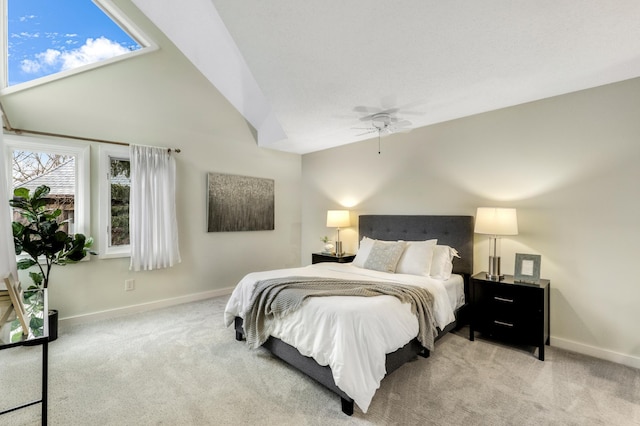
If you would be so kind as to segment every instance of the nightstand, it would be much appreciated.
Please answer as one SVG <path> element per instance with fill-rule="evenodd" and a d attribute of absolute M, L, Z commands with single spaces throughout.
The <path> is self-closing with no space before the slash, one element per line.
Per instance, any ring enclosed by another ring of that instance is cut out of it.
<path fill-rule="evenodd" d="M 471 313 L 470 334 L 469 339 L 473 341 L 477 331 L 490 337 L 524 345 L 538 346 L 538 358 L 544 361 L 544 346 L 549 344 L 550 329 L 549 317 L 550 280 L 541 279 L 538 284 L 515 282 L 513 276 L 507 275 L 500 281 L 487 280 L 485 271 L 471 277 L 470 283 Z"/>
<path fill-rule="evenodd" d="M 355 254 L 345 253 L 341 256 L 333 254 L 327 253 L 312 253 L 312 264 L 320 263 L 324 262 L 347 263 L 352 262 L 355 257 Z"/>

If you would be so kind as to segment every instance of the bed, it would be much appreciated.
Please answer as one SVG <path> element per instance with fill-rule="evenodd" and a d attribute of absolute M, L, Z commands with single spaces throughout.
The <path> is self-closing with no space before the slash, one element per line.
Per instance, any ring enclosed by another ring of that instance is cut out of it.
<path fill-rule="evenodd" d="M 429 351 L 416 338 L 417 322 L 409 307 L 391 296 L 371 297 L 333 297 L 328 298 L 314 297 L 307 299 L 300 309 L 275 325 L 270 331 L 271 336 L 261 345 L 275 355 L 336 393 L 341 398 L 342 410 L 347 415 L 353 414 L 355 402 L 365 414 L 381 379 L 417 356 L 429 357 Z M 434 294 L 434 321 L 437 325 L 435 341 L 467 320 L 468 281 L 473 269 L 473 216 L 367 215 L 361 215 L 359 219 L 359 238 L 391 242 L 402 241 L 417 245 L 429 240 L 437 239 L 437 246 L 454 248 L 459 256 L 453 263 L 451 278 L 447 279 L 417 276 L 403 273 L 390 274 L 348 264 L 322 263 L 305 267 L 252 273 L 244 277 L 233 292 L 225 310 L 225 324 L 234 324 L 237 341 L 246 338 L 242 314 L 257 282 L 270 278 L 292 275 L 314 277 L 357 277 L 352 279 L 387 280 L 393 283 L 423 286 Z M 338 318 L 345 323 L 334 325 Z M 327 350 L 325 341 L 331 341 Z"/>

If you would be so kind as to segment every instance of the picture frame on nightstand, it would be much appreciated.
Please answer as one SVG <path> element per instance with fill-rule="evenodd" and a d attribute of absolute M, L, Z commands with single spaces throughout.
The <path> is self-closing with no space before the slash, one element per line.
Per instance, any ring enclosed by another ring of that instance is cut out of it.
<path fill-rule="evenodd" d="M 516 253 L 515 260 L 514 281 L 522 283 L 539 284 L 540 280 L 540 271 L 541 257 L 540 255 Z"/>

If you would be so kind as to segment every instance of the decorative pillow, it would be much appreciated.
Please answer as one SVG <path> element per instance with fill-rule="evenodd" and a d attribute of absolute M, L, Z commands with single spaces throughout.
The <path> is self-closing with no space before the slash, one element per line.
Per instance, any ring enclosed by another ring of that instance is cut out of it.
<path fill-rule="evenodd" d="M 363 237 L 360 243 L 359 248 L 353 261 L 352 260 L 352 265 L 357 267 L 364 268 L 364 265 L 367 258 L 368 257 L 375 240 L 367 237 Z"/>
<path fill-rule="evenodd" d="M 414 275 L 429 276 L 430 272 L 434 248 L 438 242 L 435 238 L 431 240 L 421 241 L 408 241 L 405 249 L 396 267 L 396 273 L 409 274 Z"/>
<path fill-rule="evenodd" d="M 385 272 L 394 273 L 399 260 L 406 246 L 406 242 L 388 242 L 374 241 L 373 246 L 364 264 L 364 268 L 374 270 Z"/>
<path fill-rule="evenodd" d="M 436 245 L 433 250 L 433 254 L 430 272 L 430 277 L 447 281 L 450 277 L 452 272 L 453 266 L 452 262 L 454 257 L 460 258 L 456 249 L 450 247 L 445 245 Z"/>

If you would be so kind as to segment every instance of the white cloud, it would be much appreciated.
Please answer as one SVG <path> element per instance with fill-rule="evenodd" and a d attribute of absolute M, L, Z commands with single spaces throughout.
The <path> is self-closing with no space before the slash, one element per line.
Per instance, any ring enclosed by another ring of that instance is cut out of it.
<path fill-rule="evenodd" d="M 57 50 L 52 49 L 48 49 L 45 52 L 37 54 L 36 57 L 41 60 L 44 64 L 49 65 L 54 65 L 57 61 L 61 54 L 61 52 Z"/>
<path fill-rule="evenodd" d="M 34 60 L 26 59 L 21 62 L 21 68 L 23 72 L 31 74 L 39 72 L 44 69 L 49 69 L 55 67 L 56 63 L 62 52 L 54 49 L 47 49 L 47 51 L 36 54 Z"/>
<path fill-rule="evenodd" d="M 76 68 L 85 65 L 102 61 L 129 52 L 129 50 L 119 44 L 104 37 L 95 39 L 89 38 L 82 47 L 68 51 L 62 51 L 54 49 L 47 49 L 46 51 L 36 54 L 33 59 L 26 59 L 21 62 L 21 68 L 23 72 L 31 74 L 37 73 L 43 71 L 57 72 Z"/>
<path fill-rule="evenodd" d="M 27 59 L 22 61 L 21 62 L 21 70 L 26 73 L 30 74 L 34 74 L 39 72 L 42 68 L 40 64 L 37 60 L 31 60 Z"/>
<path fill-rule="evenodd" d="M 22 33 L 11 33 L 10 37 L 13 38 L 25 39 L 38 38 L 41 36 L 38 32 L 34 33 L 24 32 L 20 32 Z"/>
<path fill-rule="evenodd" d="M 96 39 L 89 38 L 84 45 L 79 48 L 62 54 L 61 58 L 63 62 L 62 70 L 72 69 L 80 66 L 97 62 L 130 52 L 129 50 L 119 44 L 103 37 Z"/>

